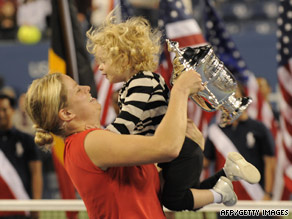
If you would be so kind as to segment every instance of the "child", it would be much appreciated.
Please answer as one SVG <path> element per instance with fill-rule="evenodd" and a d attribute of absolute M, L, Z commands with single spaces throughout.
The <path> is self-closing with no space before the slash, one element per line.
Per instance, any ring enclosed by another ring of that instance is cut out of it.
<path fill-rule="evenodd" d="M 153 135 L 157 126 L 161 121 L 167 109 L 169 90 L 162 76 L 152 72 L 157 69 L 161 48 L 161 35 L 159 31 L 155 29 L 151 29 L 149 22 L 145 19 L 141 17 L 135 17 L 121 23 L 115 23 L 115 18 L 110 15 L 105 22 L 104 25 L 97 29 L 88 31 L 87 36 L 89 39 L 87 43 L 87 50 L 94 55 L 101 71 L 111 83 L 125 82 L 119 94 L 119 98 L 120 112 L 114 122 L 107 127 L 108 130 L 118 133 L 125 134 Z M 204 195 L 213 195 L 215 202 L 219 203 L 223 202 L 226 205 L 234 205 L 237 200 L 236 194 L 234 193 L 231 181 L 226 176 L 231 179 L 234 175 L 238 177 L 242 176 L 240 172 L 242 164 L 249 166 L 249 169 L 255 169 L 240 156 L 231 156 L 226 163 L 226 167 L 202 183 L 199 180 L 202 168 L 203 156 L 202 149 L 204 145 L 204 140 L 202 135 L 196 127 L 193 127 L 193 132 L 190 136 L 192 139 L 186 137 L 183 147 L 178 157 L 174 161 L 158 164 L 162 169 L 162 174 L 165 182 L 163 187 L 162 196 L 162 204 L 170 210 L 194 210 L 195 202 L 199 202 L 204 199 Z M 258 175 L 245 180 L 252 181 L 257 181 Z M 139 147 L 138 141 L 136 146 Z"/>

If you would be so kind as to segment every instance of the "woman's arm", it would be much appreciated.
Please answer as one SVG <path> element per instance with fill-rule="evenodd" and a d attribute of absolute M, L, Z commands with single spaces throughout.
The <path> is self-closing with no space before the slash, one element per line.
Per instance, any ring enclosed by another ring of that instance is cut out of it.
<path fill-rule="evenodd" d="M 187 101 L 189 95 L 203 89 L 201 82 L 201 76 L 193 70 L 183 73 L 176 82 L 172 89 L 168 108 L 165 116 L 155 132 L 154 136 L 122 135 L 115 134 L 108 131 L 103 131 L 99 130 L 90 132 L 85 139 L 85 149 L 92 162 L 98 166 L 104 168 L 114 166 L 119 166 L 136 165 L 149 163 L 164 162 L 172 160 L 178 155 L 183 143 L 185 136 L 187 124 Z"/>

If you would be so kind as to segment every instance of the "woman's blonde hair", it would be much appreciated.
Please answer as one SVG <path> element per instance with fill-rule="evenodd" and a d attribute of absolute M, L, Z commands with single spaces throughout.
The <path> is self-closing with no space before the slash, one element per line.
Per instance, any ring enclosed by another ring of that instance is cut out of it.
<path fill-rule="evenodd" d="M 87 49 L 91 54 L 96 55 L 98 50 L 101 49 L 104 53 L 104 58 L 111 61 L 111 64 L 117 67 L 117 74 L 121 74 L 130 68 L 131 71 L 138 72 L 143 70 L 154 71 L 157 69 L 160 55 L 161 53 L 161 32 L 157 29 L 152 29 L 149 21 L 141 17 L 134 17 L 120 23 L 116 23 L 116 18 L 110 14 L 105 21 L 102 26 L 96 29 L 91 28 L 87 33 L 88 40 L 87 43 Z M 123 64 L 127 62 L 127 66 Z"/>
<path fill-rule="evenodd" d="M 63 136 L 65 131 L 62 129 L 62 125 L 58 115 L 60 109 L 64 108 L 67 104 L 67 100 L 66 91 L 62 81 L 61 73 L 55 73 L 53 74 L 49 74 L 39 79 L 34 80 L 28 89 L 25 99 L 25 108 L 28 114 L 32 120 L 36 129 L 35 140 L 36 144 L 41 146 L 51 144 L 53 141 L 53 137 L 51 133 L 56 135 Z"/>

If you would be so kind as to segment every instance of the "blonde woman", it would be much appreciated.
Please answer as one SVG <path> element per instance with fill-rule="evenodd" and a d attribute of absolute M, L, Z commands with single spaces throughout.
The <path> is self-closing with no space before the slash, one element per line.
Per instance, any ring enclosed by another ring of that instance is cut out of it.
<path fill-rule="evenodd" d="M 171 92 L 168 108 L 164 117 L 153 136 L 127 135 L 120 135 L 100 128 L 86 129 L 88 125 L 96 127 L 100 126 L 100 104 L 90 94 L 88 86 L 81 86 L 68 76 L 61 74 L 50 74 L 33 81 L 26 94 L 26 109 L 36 127 L 35 142 L 40 145 L 52 144 L 53 140 L 52 133 L 63 138 L 65 142 L 64 165 L 71 179 L 85 204 L 90 218 L 165 218 L 159 198 L 160 182 L 154 162 L 167 162 L 177 157 L 181 149 L 185 136 L 187 124 L 187 100 L 189 95 L 203 89 L 200 76 L 194 71 L 187 71 L 178 79 Z M 194 190 L 201 199 L 194 204 L 194 208 L 201 207 L 215 201 L 211 190 Z M 235 198 L 232 186 L 224 181 L 219 181 L 216 186 L 221 191 L 224 201 L 229 201 Z"/>

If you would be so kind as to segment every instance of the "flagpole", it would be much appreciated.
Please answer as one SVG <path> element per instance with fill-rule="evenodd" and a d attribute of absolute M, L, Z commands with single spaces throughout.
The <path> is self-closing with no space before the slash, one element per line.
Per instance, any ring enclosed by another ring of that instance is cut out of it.
<path fill-rule="evenodd" d="M 68 0 L 58 0 L 59 7 L 60 9 L 61 25 L 64 31 L 64 40 L 65 44 L 67 61 L 68 61 L 67 66 L 67 75 L 71 76 L 77 83 L 79 83 L 79 79 L 77 61 L 76 52 L 75 48 L 73 31 L 72 27 L 71 16 L 70 14 Z"/>

